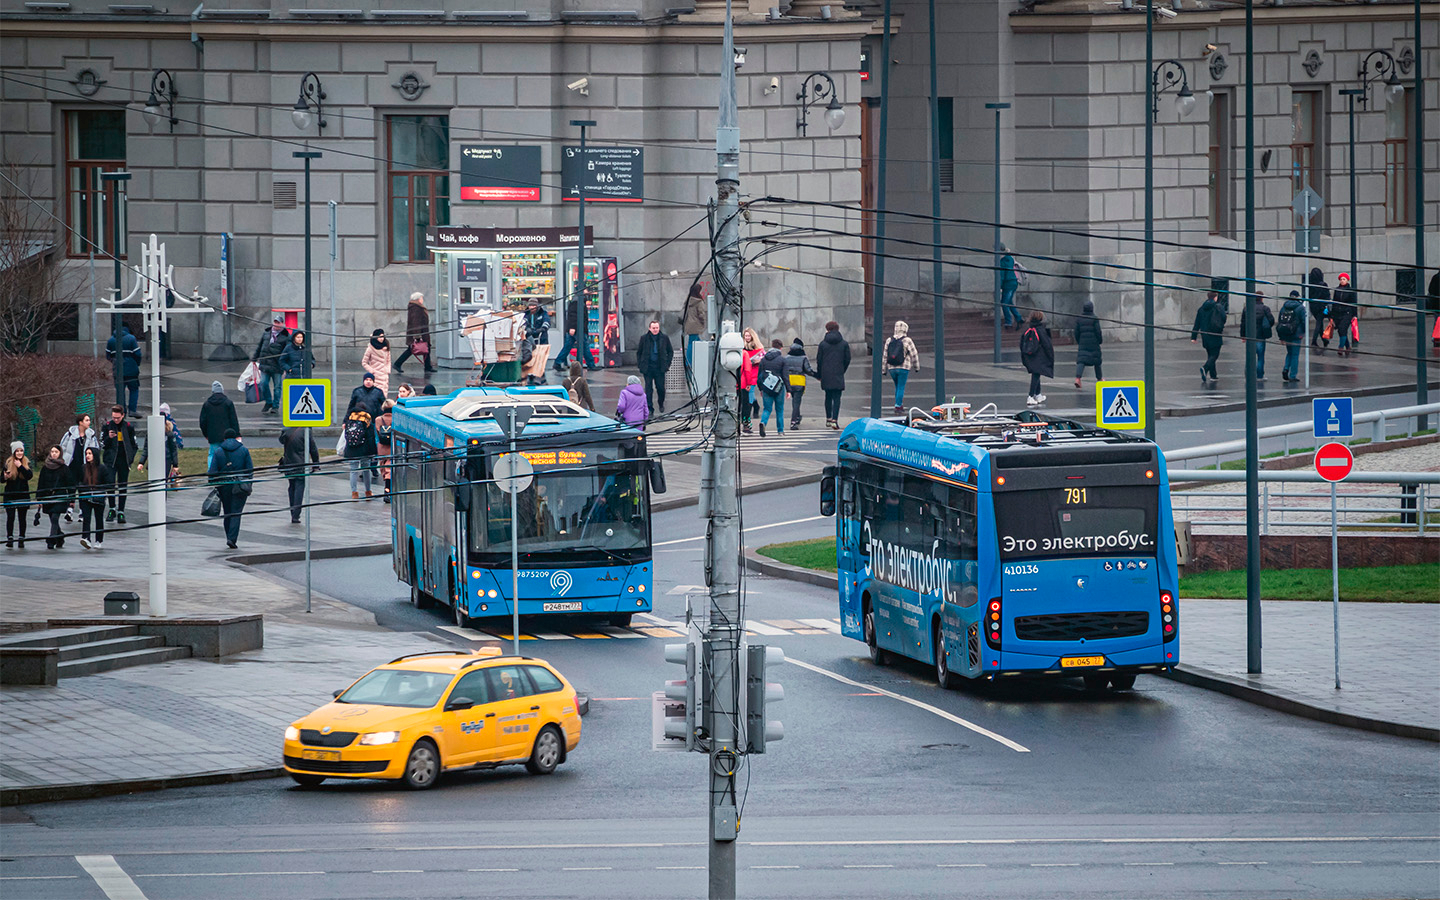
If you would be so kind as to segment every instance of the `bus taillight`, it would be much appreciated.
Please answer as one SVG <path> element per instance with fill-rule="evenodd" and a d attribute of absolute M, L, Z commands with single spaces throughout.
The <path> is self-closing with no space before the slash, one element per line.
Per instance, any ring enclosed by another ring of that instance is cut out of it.
<path fill-rule="evenodd" d="M 991 600 L 987 608 L 985 632 L 988 645 L 993 649 L 1000 649 L 1001 643 L 1001 599 L 997 597 Z"/>
<path fill-rule="evenodd" d="M 1163 643 L 1174 640 L 1178 634 L 1178 607 L 1171 592 L 1163 589 L 1160 593 L 1162 620 Z"/>

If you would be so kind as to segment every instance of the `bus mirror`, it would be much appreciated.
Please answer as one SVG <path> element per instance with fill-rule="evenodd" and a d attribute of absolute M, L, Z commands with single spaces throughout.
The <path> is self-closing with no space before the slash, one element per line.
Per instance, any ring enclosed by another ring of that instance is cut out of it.
<path fill-rule="evenodd" d="M 834 466 L 824 468 L 820 485 L 820 513 L 824 516 L 830 516 L 835 514 L 836 470 Z"/>
<path fill-rule="evenodd" d="M 662 462 L 657 458 L 651 458 L 649 462 L 648 475 L 651 492 L 655 494 L 664 494 L 666 491 L 666 482 Z"/>

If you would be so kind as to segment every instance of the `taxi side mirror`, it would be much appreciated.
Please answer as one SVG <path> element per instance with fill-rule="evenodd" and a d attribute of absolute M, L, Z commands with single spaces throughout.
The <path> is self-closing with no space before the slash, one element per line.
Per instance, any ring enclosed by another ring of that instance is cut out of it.
<path fill-rule="evenodd" d="M 338 689 L 332 692 L 332 698 L 337 698 L 343 693 L 345 689 Z"/>
<path fill-rule="evenodd" d="M 476 704 L 473 700 L 467 697 L 453 697 L 445 706 L 445 711 L 458 711 L 471 709 Z"/>

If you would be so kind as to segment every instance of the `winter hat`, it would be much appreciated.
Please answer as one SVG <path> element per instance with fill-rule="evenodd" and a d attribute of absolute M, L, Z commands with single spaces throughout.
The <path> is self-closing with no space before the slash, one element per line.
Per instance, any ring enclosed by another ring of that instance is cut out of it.
<path fill-rule="evenodd" d="M 380 328 L 377 328 L 372 331 L 372 337 L 379 337 L 384 335 L 384 330 Z"/>
<path fill-rule="evenodd" d="M 222 383 L 217 380 L 212 382 L 212 386 L 211 387 L 212 393 L 223 393 L 224 389 Z"/>
<path fill-rule="evenodd" d="M 1339 273 L 1338 278 L 1346 281 L 1350 281 L 1350 276 L 1346 273 Z"/>
<path fill-rule="evenodd" d="M 1298 298 L 1301 296 L 1297 290 L 1293 290 L 1288 294 L 1292 298 Z"/>
<path fill-rule="evenodd" d="M 1085 314 L 1093 314 L 1094 310 L 1094 305 L 1092 300 L 1085 300 L 1082 306 L 1082 312 Z"/>
<path fill-rule="evenodd" d="M 641 380 L 639 376 L 633 375 L 627 376 L 627 385 L 637 385 L 641 384 Z"/>
<path fill-rule="evenodd" d="M 369 380 L 374 380 L 375 377 L 373 373 L 367 371 L 363 373 L 362 382 Z"/>
<path fill-rule="evenodd" d="M 799 348 L 803 350 L 804 346 L 803 341 L 797 337 L 792 340 L 792 349 Z"/>
<path fill-rule="evenodd" d="M 238 432 L 234 429 L 227 428 L 223 434 L 224 439 L 238 438 Z"/>
<path fill-rule="evenodd" d="M 171 412 L 170 404 L 166 403 L 162 403 L 159 408 L 159 412 L 163 415 L 169 416 Z"/>
<path fill-rule="evenodd" d="M 23 442 L 17 440 L 10 443 L 10 452 L 12 456 L 17 450 L 23 451 L 24 447 Z"/>

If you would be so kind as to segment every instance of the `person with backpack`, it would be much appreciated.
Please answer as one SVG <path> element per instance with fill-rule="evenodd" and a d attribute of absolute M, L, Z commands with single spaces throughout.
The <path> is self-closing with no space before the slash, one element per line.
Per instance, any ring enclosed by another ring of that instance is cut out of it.
<path fill-rule="evenodd" d="M 342 456 L 350 462 L 349 480 L 352 500 L 359 500 L 359 490 L 362 483 L 366 500 L 372 498 L 374 458 L 378 451 L 374 422 L 375 418 L 365 407 L 352 402 L 342 428 Z"/>
<path fill-rule="evenodd" d="M 1310 339 L 1311 346 L 1321 353 L 1329 346 L 1329 338 L 1323 335 L 1326 320 L 1330 314 L 1331 293 L 1320 268 L 1313 267 L 1305 286 L 1310 317 L 1313 323 Z"/>
<path fill-rule="evenodd" d="M 683 348 L 687 365 L 693 367 L 693 345 L 700 339 L 701 335 L 707 333 L 708 303 L 701 285 L 698 279 L 691 287 L 682 309 L 681 325 Z"/>
<path fill-rule="evenodd" d="M 999 245 L 999 251 L 1005 254 L 1000 261 L 1001 289 L 1001 303 L 1004 325 L 1010 328 L 1013 318 L 1013 327 L 1017 330 L 1022 326 L 1023 320 L 1015 306 L 1014 298 L 1020 284 L 1022 270 L 1018 267 L 1017 262 L 1004 243 Z"/>
<path fill-rule="evenodd" d="M 652 320 L 637 345 L 636 356 L 637 365 L 643 378 L 650 415 L 654 414 L 657 408 L 660 413 L 664 413 L 665 389 L 665 377 L 673 361 L 673 348 L 668 336 L 662 334 L 659 320 Z"/>
<path fill-rule="evenodd" d="M 1253 323 L 1247 321 L 1247 316 L 1241 315 L 1240 336 L 1246 340 L 1246 353 L 1253 344 L 1256 363 L 1256 377 L 1264 379 L 1264 366 L 1266 343 L 1272 335 L 1275 322 L 1274 314 L 1265 303 L 1263 293 L 1256 291 L 1253 307 Z"/>
<path fill-rule="evenodd" d="M 213 464 L 227 431 L 239 432 L 239 423 L 234 403 L 225 395 L 223 385 L 218 381 L 212 381 L 211 392 L 202 405 L 199 415 L 199 428 L 209 445 L 209 452 L 207 460 L 207 471 Z"/>
<path fill-rule="evenodd" d="M 282 454 L 278 468 L 287 481 L 287 492 L 292 524 L 300 524 L 300 515 L 303 508 L 305 489 L 308 476 L 306 462 L 307 428 L 287 427 L 281 431 L 279 438 Z M 318 446 L 312 437 L 309 441 L 309 458 L 313 466 L 310 473 L 318 473 L 319 455 Z"/>
<path fill-rule="evenodd" d="M 371 372 L 366 370 L 362 378 L 362 384 L 353 390 L 348 405 L 348 410 L 362 409 L 368 413 L 372 422 L 380 413 L 386 398 L 384 392 L 376 385 L 376 376 Z"/>
<path fill-rule="evenodd" d="M 390 461 L 393 451 L 393 409 L 396 402 L 388 398 L 383 405 L 381 414 L 375 421 L 375 428 L 377 452 L 380 461 L 379 472 L 383 486 L 383 502 L 390 505 L 391 469 Z"/>
<path fill-rule="evenodd" d="M 826 323 L 826 333 L 817 348 L 816 365 L 824 394 L 826 426 L 834 430 L 839 430 L 840 401 L 845 387 L 845 376 L 852 359 L 850 346 L 840 333 L 839 323 L 833 320 Z"/>
<path fill-rule="evenodd" d="M 595 412 L 595 406 L 588 382 L 583 373 L 583 368 L 578 360 L 571 360 L 568 377 L 562 379 L 562 386 L 566 391 L 571 400 L 584 409 Z"/>
<path fill-rule="evenodd" d="M 895 388 L 894 410 L 897 415 L 904 410 L 904 394 L 908 378 L 913 373 L 919 371 L 919 358 L 918 351 L 912 339 L 908 337 L 908 323 L 897 320 L 891 337 L 887 339 L 882 349 L 882 374 L 889 373 Z"/>
<path fill-rule="evenodd" d="M 1300 345 L 1306 334 L 1305 313 L 1305 304 L 1301 299 L 1298 291 L 1291 291 L 1289 296 L 1282 305 L 1275 327 L 1275 334 L 1285 347 L 1285 358 L 1282 370 L 1282 382 L 1299 382 L 1298 372 Z"/>
<path fill-rule="evenodd" d="M 179 458 L 178 454 L 181 447 L 178 431 L 175 427 L 173 420 L 166 419 L 163 426 L 163 457 L 162 462 L 165 480 L 173 487 L 179 476 Z M 147 436 L 146 444 L 141 448 L 136 465 L 137 470 L 142 473 L 149 460 L 150 448 L 150 443 Z"/>
<path fill-rule="evenodd" d="M 1096 381 L 1103 380 L 1102 367 L 1102 350 L 1103 336 L 1098 318 L 1094 313 L 1094 302 L 1087 299 L 1082 306 L 1082 314 L 1077 322 L 1074 333 L 1077 346 L 1077 356 L 1074 385 L 1077 389 L 1082 387 L 1082 378 L 1085 367 L 1094 366 Z"/>
<path fill-rule="evenodd" d="M 98 436 L 92 427 L 91 415 L 82 414 L 75 417 L 76 424 L 68 428 L 60 440 L 63 462 L 69 468 L 69 477 L 71 485 L 78 484 L 82 473 L 84 461 L 84 450 L 92 448 L 99 450 L 101 447 Z M 74 498 L 63 512 L 65 522 L 72 522 L 79 511 L 74 509 Z"/>
<path fill-rule="evenodd" d="M 262 414 L 277 413 L 280 401 L 281 355 L 290 341 L 290 332 L 283 326 L 283 316 L 276 314 L 272 320 L 272 325 L 263 332 L 251 359 L 258 364 L 261 376 L 260 387 L 261 398 L 264 402 Z"/>
<path fill-rule="evenodd" d="M 806 386 L 806 376 L 818 378 L 819 374 L 812 365 L 806 353 L 804 343 L 796 336 L 783 360 L 786 388 L 791 404 L 790 428 L 798 431 L 801 420 L 800 406 Z"/>
<path fill-rule="evenodd" d="M 1352 287 L 1348 273 L 1339 273 L 1338 283 L 1332 295 L 1330 314 L 1338 338 L 1337 355 L 1343 357 L 1352 355 L 1351 331 L 1352 325 L 1358 314 L 1357 292 Z"/>
<path fill-rule="evenodd" d="M 1041 391 L 1041 377 L 1054 378 L 1054 351 L 1050 332 L 1042 311 L 1037 309 L 1032 311 L 1026 328 L 1021 337 L 1020 343 L 1021 359 L 1025 368 L 1030 374 L 1030 385 L 1027 397 L 1027 406 L 1037 406 L 1045 402 L 1047 398 Z"/>
<path fill-rule="evenodd" d="M 228 548 L 236 550 L 243 509 L 252 491 L 253 462 L 248 450 L 241 442 L 235 429 L 227 429 L 219 449 L 207 471 L 211 485 L 217 489 L 222 509 L 224 530 Z"/>
<path fill-rule="evenodd" d="M 1223 333 L 1227 316 L 1225 308 L 1221 303 L 1217 292 L 1210 291 L 1196 314 L 1190 339 L 1193 344 L 1199 338 L 1207 354 L 1207 358 L 1200 368 L 1202 385 L 1218 379 L 1216 364 L 1223 342 Z"/>
<path fill-rule="evenodd" d="M 140 369 L 143 353 L 137 340 L 123 323 L 119 327 L 119 344 L 117 348 L 117 339 L 114 334 L 107 340 L 106 359 L 114 361 L 118 350 L 121 357 L 121 369 L 123 384 L 128 400 L 128 409 L 131 416 L 138 416 L 138 405 Z M 121 397 L 117 397 L 117 403 L 123 402 Z"/>
<path fill-rule="evenodd" d="M 771 341 L 771 347 L 759 362 L 757 369 L 757 384 L 762 400 L 762 409 L 759 425 L 759 433 L 762 438 L 766 436 L 766 428 L 772 409 L 776 415 L 776 429 L 779 434 L 784 434 L 784 404 L 787 385 L 784 358 L 782 352 L 783 344 L 778 338 Z"/>
<path fill-rule="evenodd" d="M 63 549 L 65 536 L 60 523 L 61 516 L 66 513 L 72 503 L 75 482 L 70 467 L 62 460 L 62 451 L 60 445 L 52 445 L 39 469 L 36 494 L 36 500 L 42 512 L 49 518 L 51 527 L 46 540 L 47 549 Z M 83 449 L 80 457 L 83 465 L 84 453 Z"/>
<path fill-rule="evenodd" d="M 101 452 L 93 449 L 86 449 L 81 478 L 77 486 L 77 493 L 82 519 L 82 535 L 79 542 L 86 549 L 100 549 L 104 538 L 106 501 L 115 483 L 114 470 L 103 462 Z M 93 522 L 95 541 L 90 541 Z"/>
<path fill-rule="evenodd" d="M 639 376 L 631 375 L 627 377 L 627 382 L 618 399 L 615 417 L 622 422 L 633 427 L 642 429 L 649 417 L 648 403 L 643 385 Z"/>

